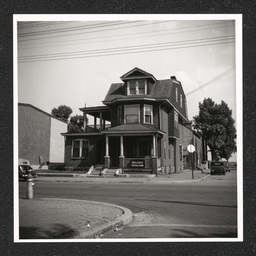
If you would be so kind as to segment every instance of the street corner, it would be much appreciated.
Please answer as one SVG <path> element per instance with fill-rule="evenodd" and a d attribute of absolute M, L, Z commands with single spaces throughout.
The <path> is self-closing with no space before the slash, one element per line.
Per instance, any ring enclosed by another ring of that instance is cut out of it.
<path fill-rule="evenodd" d="M 98 204 L 101 209 L 102 213 L 104 208 L 112 207 L 112 209 L 117 209 L 121 211 L 122 213 L 118 215 L 114 219 L 110 217 L 110 214 L 108 217 L 104 216 L 107 221 L 103 224 L 99 224 L 93 227 L 91 225 L 91 229 L 84 230 L 80 230 L 79 234 L 75 237 L 73 238 L 80 239 L 99 239 L 103 237 L 105 233 L 111 230 L 114 231 L 118 231 L 124 228 L 122 227 L 126 225 L 127 225 L 132 221 L 133 217 L 132 211 L 130 209 L 120 206 L 106 203 L 96 202 L 92 202 Z"/>
<path fill-rule="evenodd" d="M 19 200 L 19 239 L 88 239 L 86 238 L 94 239 L 100 237 L 105 232 L 111 230 L 117 230 L 128 224 L 132 219 L 132 213 L 129 209 L 116 205 L 94 201 L 51 198 L 41 198 L 32 200 L 22 199 Z"/>

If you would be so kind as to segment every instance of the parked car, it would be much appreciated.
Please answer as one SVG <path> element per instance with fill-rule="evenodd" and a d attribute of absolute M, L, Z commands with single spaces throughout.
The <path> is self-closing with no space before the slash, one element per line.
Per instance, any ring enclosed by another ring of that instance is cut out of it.
<path fill-rule="evenodd" d="M 211 162 L 211 175 L 217 174 L 221 174 L 225 175 L 225 174 L 228 170 L 230 173 L 230 168 L 228 162 L 220 161 L 215 161 Z"/>
<path fill-rule="evenodd" d="M 37 174 L 35 170 L 33 170 L 33 169 L 30 165 L 26 164 L 21 164 L 23 165 L 18 165 L 19 175 L 19 180 L 23 180 L 26 181 L 28 177 L 28 174 L 31 173 L 32 177 L 35 178 L 37 177 Z"/>

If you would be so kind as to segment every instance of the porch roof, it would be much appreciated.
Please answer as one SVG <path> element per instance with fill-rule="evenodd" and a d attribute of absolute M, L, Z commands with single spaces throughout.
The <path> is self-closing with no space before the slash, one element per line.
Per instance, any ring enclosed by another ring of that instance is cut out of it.
<path fill-rule="evenodd" d="M 102 133 L 107 134 L 130 134 L 134 135 L 139 134 L 155 134 L 153 133 L 165 134 L 165 132 L 154 127 L 153 125 L 147 124 L 132 123 L 130 124 L 125 124 L 119 125 L 104 131 L 102 131 Z"/>
<path fill-rule="evenodd" d="M 102 115 L 102 117 L 104 120 L 111 121 L 111 108 L 107 106 L 97 106 L 95 107 L 87 107 L 79 108 L 79 110 L 84 112 L 84 113 L 95 117 L 100 118 L 100 115 Z"/>

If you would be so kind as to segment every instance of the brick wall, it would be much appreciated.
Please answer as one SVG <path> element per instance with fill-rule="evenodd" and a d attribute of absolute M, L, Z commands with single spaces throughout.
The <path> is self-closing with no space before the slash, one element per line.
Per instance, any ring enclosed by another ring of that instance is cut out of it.
<path fill-rule="evenodd" d="M 98 136 L 82 136 L 78 138 L 77 136 L 68 136 L 66 137 L 65 150 L 65 161 L 66 167 L 89 167 L 93 165 L 100 164 L 100 159 L 98 159 L 98 158 L 101 153 L 101 158 L 105 157 L 104 156 L 104 153 L 100 151 L 103 150 L 104 152 L 104 143 L 100 143 L 104 140 L 105 142 L 104 136 Z M 71 159 L 72 141 L 75 139 L 84 139 L 89 141 L 89 156 L 85 159 Z M 103 144 L 103 148 L 102 145 L 102 144 Z"/>

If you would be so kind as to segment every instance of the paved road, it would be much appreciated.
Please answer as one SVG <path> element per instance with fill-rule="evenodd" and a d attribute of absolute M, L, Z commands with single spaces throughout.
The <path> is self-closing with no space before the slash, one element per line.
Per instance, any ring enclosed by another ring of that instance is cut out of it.
<path fill-rule="evenodd" d="M 130 209 L 134 214 L 134 220 L 126 227 L 116 232 L 112 231 L 104 234 L 103 238 L 176 238 L 233 237 L 237 237 L 237 202 L 236 171 L 232 171 L 224 176 L 212 176 L 205 181 L 197 183 L 169 184 L 100 184 L 61 182 L 38 182 L 36 186 L 34 194 L 35 198 L 47 197 L 64 198 L 83 199 L 117 204 Z M 20 198 L 25 197 L 25 183 L 20 183 Z"/>

